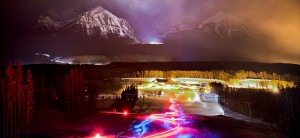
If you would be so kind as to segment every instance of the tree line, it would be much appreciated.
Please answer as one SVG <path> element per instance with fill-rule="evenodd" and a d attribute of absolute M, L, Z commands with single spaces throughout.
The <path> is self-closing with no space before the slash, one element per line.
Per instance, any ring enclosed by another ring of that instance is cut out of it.
<path fill-rule="evenodd" d="M 130 73 L 128 73 L 122 76 L 125 77 L 149 77 L 176 78 L 182 77 L 197 78 L 220 79 L 219 80 L 229 81 L 231 79 L 250 79 L 248 78 L 257 79 L 262 79 L 279 80 L 294 81 L 298 81 L 300 80 L 300 76 L 288 74 L 278 74 L 274 72 L 270 73 L 266 72 L 267 71 L 261 72 L 257 72 L 241 70 L 235 71 L 214 70 L 208 71 L 194 71 L 174 70 L 167 71 L 153 70 L 144 70 L 142 71 L 138 71 L 128 74 Z"/>
<path fill-rule="evenodd" d="M 26 137 L 29 123 L 31 119 L 34 104 L 33 97 L 33 84 L 32 75 L 29 69 L 24 73 L 21 65 L 18 61 L 16 67 L 13 67 L 10 63 L 7 67 L 4 74 L 0 73 L 1 86 L 0 84 L 1 92 L 0 96 L 1 98 L 1 124 L 3 124 L 1 137 L 10 137 L 14 138 L 21 137 Z"/>

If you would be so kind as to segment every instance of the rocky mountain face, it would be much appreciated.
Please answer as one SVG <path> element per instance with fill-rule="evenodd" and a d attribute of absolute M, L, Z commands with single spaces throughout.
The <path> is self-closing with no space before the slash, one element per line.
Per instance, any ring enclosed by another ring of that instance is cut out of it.
<path fill-rule="evenodd" d="M 38 31 L 56 31 L 60 29 L 61 27 L 61 22 L 51 18 L 48 16 L 40 16 L 38 20 L 36 25 L 34 27 L 35 30 Z"/>
<path fill-rule="evenodd" d="M 137 38 L 134 33 L 134 31 L 128 22 L 124 19 L 118 17 L 113 14 L 107 10 L 100 6 L 97 7 L 90 10 L 80 14 L 74 18 L 68 19 L 63 19 L 55 18 L 52 16 L 47 15 L 39 17 L 37 22 L 34 28 L 35 32 L 42 34 L 49 34 L 52 36 L 76 36 L 76 38 L 99 40 L 105 40 L 109 41 L 118 40 L 123 40 L 130 43 L 137 43 L 139 42 Z"/>

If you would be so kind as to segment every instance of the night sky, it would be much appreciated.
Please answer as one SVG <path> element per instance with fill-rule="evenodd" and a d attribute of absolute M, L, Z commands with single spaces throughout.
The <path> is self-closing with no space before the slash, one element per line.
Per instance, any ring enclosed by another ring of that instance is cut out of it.
<path fill-rule="evenodd" d="M 210 17 L 219 11 L 223 11 L 240 17 L 252 23 L 266 34 L 271 36 L 272 45 L 264 46 L 260 46 L 264 54 L 252 56 L 254 61 L 267 62 L 266 59 L 270 62 L 283 62 L 300 64 L 300 0 L 210 0 L 54 0 L 15 0 L 9 1 L 1 2 L 1 23 L 0 27 L 1 43 L 1 58 L 5 58 L 14 56 L 8 52 L 17 47 L 12 48 L 11 41 L 16 41 L 29 31 L 36 22 L 38 17 L 52 10 L 59 12 L 67 18 L 69 10 L 76 9 L 82 12 L 98 5 L 100 5 L 116 15 L 125 19 L 132 25 L 135 30 L 138 37 L 144 41 L 151 41 L 152 38 L 164 32 L 174 25 L 182 21 L 199 22 Z M 241 51 L 246 51 L 248 47 L 241 47 Z M 248 54 L 255 55 L 255 53 Z"/>

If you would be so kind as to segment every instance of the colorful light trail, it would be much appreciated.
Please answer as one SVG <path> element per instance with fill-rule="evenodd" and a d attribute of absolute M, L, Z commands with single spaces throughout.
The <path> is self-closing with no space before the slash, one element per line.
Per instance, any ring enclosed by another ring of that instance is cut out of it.
<path fill-rule="evenodd" d="M 163 137 L 171 137 L 180 133 L 183 129 L 183 127 L 181 127 L 182 122 L 186 121 L 185 120 L 184 118 L 184 114 L 181 109 L 180 111 L 180 105 L 176 102 L 178 102 L 178 97 L 184 92 L 180 92 L 182 93 L 177 94 L 175 98 L 170 98 L 170 102 L 171 104 L 169 107 L 170 112 L 166 112 L 161 114 L 152 114 L 148 116 L 142 121 L 138 124 L 134 125 L 133 127 L 128 130 L 132 131 L 134 136 L 131 136 L 121 133 L 116 137 L 142 137 L 146 138 Z M 150 126 L 151 126 L 157 129 L 155 130 L 151 131 Z"/>

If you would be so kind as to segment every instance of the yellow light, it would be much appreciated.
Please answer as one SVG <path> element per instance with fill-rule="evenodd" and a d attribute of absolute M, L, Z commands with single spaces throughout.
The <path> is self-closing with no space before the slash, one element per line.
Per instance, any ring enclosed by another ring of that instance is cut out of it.
<path fill-rule="evenodd" d="M 279 91 L 279 89 L 275 87 L 274 90 L 273 88 L 274 93 L 278 93 Z"/>
<path fill-rule="evenodd" d="M 212 91 L 206 90 L 203 91 L 206 93 L 210 93 Z"/>

